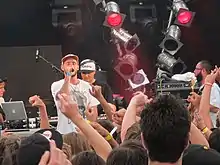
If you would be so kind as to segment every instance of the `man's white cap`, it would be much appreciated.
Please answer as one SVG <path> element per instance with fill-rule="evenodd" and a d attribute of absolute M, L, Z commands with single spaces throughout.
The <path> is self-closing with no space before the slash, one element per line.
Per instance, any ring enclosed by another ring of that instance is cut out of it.
<path fill-rule="evenodd" d="M 83 72 L 87 72 L 96 71 L 96 66 L 95 61 L 88 59 L 83 60 L 80 64 L 80 71 Z"/>

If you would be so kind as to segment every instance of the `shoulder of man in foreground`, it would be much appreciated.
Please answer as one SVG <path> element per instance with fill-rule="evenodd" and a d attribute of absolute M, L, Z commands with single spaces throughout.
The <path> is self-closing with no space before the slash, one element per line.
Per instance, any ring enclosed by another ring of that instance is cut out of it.
<path fill-rule="evenodd" d="M 219 153 L 213 149 L 209 148 L 205 146 L 193 144 L 191 144 L 185 151 L 183 157 L 183 165 L 216 165 L 220 164 L 220 153 Z"/>
<path fill-rule="evenodd" d="M 56 81 L 51 84 L 51 89 L 56 87 L 57 86 L 62 85 L 64 83 L 64 79 L 62 79 L 57 81 Z"/>
<path fill-rule="evenodd" d="M 91 88 L 91 85 L 87 82 L 81 79 L 79 79 L 80 83 L 86 87 Z"/>

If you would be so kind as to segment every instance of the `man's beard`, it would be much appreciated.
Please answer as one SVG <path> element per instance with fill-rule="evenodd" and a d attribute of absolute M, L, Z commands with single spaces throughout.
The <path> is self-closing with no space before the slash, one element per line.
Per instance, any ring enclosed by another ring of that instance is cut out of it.
<path fill-rule="evenodd" d="M 201 82 L 203 79 L 203 75 L 202 77 L 201 71 L 196 77 L 198 82 Z"/>
<path fill-rule="evenodd" d="M 71 76 L 71 77 L 75 77 L 77 73 L 78 72 L 73 72 Z"/>

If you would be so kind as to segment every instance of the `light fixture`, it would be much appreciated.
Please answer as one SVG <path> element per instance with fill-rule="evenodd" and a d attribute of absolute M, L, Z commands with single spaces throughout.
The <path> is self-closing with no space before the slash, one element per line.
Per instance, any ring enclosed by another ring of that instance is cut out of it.
<path fill-rule="evenodd" d="M 165 49 L 168 53 L 169 51 L 169 54 L 173 55 L 184 45 L 180 42 L 181 32 L 180 28 L 176 25 L 171 25 L 168 30 L 165 37 L 159 46 L 163 49 Z"/>
<path fill-rule="evenodd" d="M 173 0 L 173 8 L 172 6 L 174 13 L 175 11 L 176 17 L 175 24 L 177 24 L 183 26 L 189 27 L 191 24 L 195 15 L 195 12 L 190 12 L 188 8 L 183 0 Z"/>
<path fill-rule="evenodd" d="M 164 70 L 168 71 L 173 74 L 178 74 L 182 73 L 186 70 L 186 66 L 183 61 L 179 58 L 177 60 L 172 56 L 167 53 L 163 52 L 162 53 L 158 55 L 157 61 L 159 66 L 162 69 L 166 69 Z"/>
<path fill-rule="evenodd" d="M 136 55 L 132 53 L 128 53 L 130 54 L 127 54 L 119 58 L 118 61 L 117 65 L 114 67 L 115 71 L 125 80 L 128 80 L 133 74 L 137 72 L 137 67 L 136 69 L 138 62 Z"/>
<path fill-rule="evenodd" d="M 123 42 L 125 50 L 127 51 L 125 52 L 132 52 L 140 45 L 140 41 L 137 35 L 136 34 L 132 36 L 133 35 L 131 35 L 126 31 L 123 29 L 121 28 L 117 30 L 116 29 L 112 29 L 112 36 L 117 39 L 121 41 L 122 42 Z"/>
<path fill-rule="evenodd" d="M 147 76 L 143 70 L 144 69 L 142 69 L 138 71 L 129 79 L 128 80 L 129 84 L 132 89 L 136 89 L 136 88 L 140 87 L 149 83 L 149 81 L 147 77 Z"/>
<path fill-rule="evenodd" d="M 68 23 L 72 22 L 76 24 L 82 24 L 82 14 L 80 9 L 78 8 L 70 8 L 72 9 L 68 8 L 66 9 L 62 8 L 64 9 L 53 9 L 52 12 L 52 22 L 54 26 L 62 25 Z"/>
<path fill-rule="evenodd" d="M 120 13 L 120 9 L 117 3 L 112 1 L 111 1 L 107 3 L 105 7 L 106 15 L 105 20 L 103 24 L 105 26 L 112 28 L 120 28 L 122 26 L 125 16 L 124 14 Z"/>

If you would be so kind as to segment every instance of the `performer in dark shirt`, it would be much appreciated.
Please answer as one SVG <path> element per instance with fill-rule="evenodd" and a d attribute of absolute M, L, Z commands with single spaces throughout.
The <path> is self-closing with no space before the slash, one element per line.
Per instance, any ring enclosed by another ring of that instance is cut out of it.
<path fill-rule="evenodd" d="M 95 85 L 101 86 L 102 90 L 102 94 L 108 103 L 113 104 L 113 95 L 112 91 L 110 87 L 106 82 L 102 82 L 98 81 L 95 79 L 96 69 L 96 65 L 95 61 L 88 59 L 84 60 L 80 63 L 80 70 L 82 79 L 90 84 Z M 98 110 L 99 114 L 103 114 L 104 113 L 102 108 L 100 104 L 98 107 Z"/>

